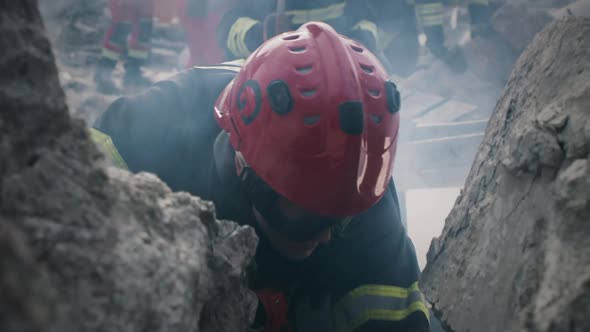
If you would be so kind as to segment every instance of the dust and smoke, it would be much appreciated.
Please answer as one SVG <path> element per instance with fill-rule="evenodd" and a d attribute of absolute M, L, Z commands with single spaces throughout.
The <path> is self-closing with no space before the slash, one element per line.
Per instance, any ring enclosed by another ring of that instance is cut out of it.
<path fill-rule="evenodd" d="M 416 245 L 421 265 L 425 264 L 425 257 L 431 238 L 438 235 L 466 177 L 497 99 L 501 94 L 515 61 L 536 32 L 557 17 L 567 15 L 573 11 L 580 15 L 588 14 L 588 1 L 525 1 L 491 0 L 489 4 L 489 32 L 484 35 L 476 34 L 469 10 L 469 0 L 446 5 L 444 12 L 444 44 L 450 49 L 458 50 L 466 63 L 465 71 L 458 72 L 432 54 L 427 45 L 427 35 L 421 25 L 409 26 L 416 23 L 413 10 L 400 17 L 391 12 L 375 10 L 380 31 L 384 35 L 400 35 L 415 30 L 416 34 L 404 40 L 416 40 L 416 66 L 407 71 L 403 64 L 393 69 L 392 79 L 399 85 L 402 96 L 402 125 L 394 175 L 396 180 L 409 233 Z M 107 0 L 39 0 L 40 5 L 57 60 L 61 82 L 66 92 L 71 112 L 91 125 L 98 116 L 117 96 L 98 93 L 93 77 L 95 68 L 101 57 L 101 44 L 110 19 Z M 150 60 L 144 71 L 151 80 L 156 81 L 167 77 L 184 68 L 190 56 L 187 44 L 187 26 L 182 24 L 178 4 L 184 1 L 156 0 Z M 397 57 L 411 49 L 400 41 L 399 47 L 393 46 L 389 53 L 391 63 L 395 66 Z M 120 66 L 113 71 L 113 81 L 119 84 L 124 74 Z M 225 0 L 216 0 L 208 9 L 214 13 Z M 378 6 L 380 1 L 369 1 L 369 5 Z"/>

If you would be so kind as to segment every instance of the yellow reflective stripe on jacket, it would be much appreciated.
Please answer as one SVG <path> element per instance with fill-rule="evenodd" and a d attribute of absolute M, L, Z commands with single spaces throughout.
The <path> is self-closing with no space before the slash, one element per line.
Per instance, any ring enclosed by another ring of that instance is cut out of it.
<path fill-rule="evenodd" d="M 249 17 L 240 17 L 234 22 L 230 28 L 228 35 L 227 42 L 227 48 L 234 56 L 239 57 L 246 57 L 250 55 L 251 51 L 247 47 L 245 38 L 249 30 L 259 22 L 256 20 Z"/>
<path fill-rule="evenodd" d="M 432 2 L 434 3 L 420 4 L 416 4 L 415 8 L 416 12 L 421 24 L 425 27 L 429 27 L 433 26 L 442 25 L 444 18 L 444 5 L 440 2 Z"/>
<path fill-rule="evenodd" d="M 373 36 L 376 42 L 377 41 L 379 40 L 379 34 L 377 26 L 374 22 L 366 20 L 362 20 L 353 26 L 352 30 L 364 30 L 370 32 Z"/>
<path fill-rule="evenodd" d="M 346 4 L 345 2 L 336 4 L 326 7 L 307 10 L 290 10 L 285 12 L 286 16 L 287 15 L 293 16 L 291 20 L 293 24 L 303 24 L 310 21 L 327 21 L 333 19 L 339 18 L 343 15 Z"/>
<path fill-rule="evenodd" d="M 129 169 L 126 163 L 114 145 L 111 138 L 109 136 L 94 128 L 90 128 L 89 131 L 90 131 L 91 139 L 98 145 L 101 150 L 105 155 L 109 161 L 111 161 L 114 166 L 125 169 Z"/>
<path fill-rule="evenodd" d="M 420 290 L 417 282 L 406 288 L 383 285 L 364 285 L 353 290 L 346 295 L 334 308 L 333 315 L 335 330 L 339 332 L 344 332 L 353 331 L 367 322 L 371 320 L 396 321 L 401 321 L 413 313 L 420 312 L 424 314 L 429 320 L 429 313 L 423 295 Z"/>

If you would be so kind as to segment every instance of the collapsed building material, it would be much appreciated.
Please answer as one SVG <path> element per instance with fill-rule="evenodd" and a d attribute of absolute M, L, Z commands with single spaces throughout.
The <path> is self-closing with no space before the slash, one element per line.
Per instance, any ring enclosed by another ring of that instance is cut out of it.
<path fill-rule="evenodd" d="M 590 19 L 570 17 L 553 23 L 538 34 L 516 63 L 504 94 L 500 99 L 490 121 L 462 193 L 446 221 L 442 235 L 432 242 L 422 282 L 423 290 L 450 331 L 586 331 L 590 330 L 590 222 Z"/>
<path fill-rule="evenodd" d="M 4 332 L 99 331 L 239 331 L 247 329 L 256 308 L 256 296 L 244 286 L 244 271 L 254 255 L 257 239 L 253 229 L 230 222 L 216 220 L 212 204 L 184 193 L 174 193 L 156 177 L 146 173 L 134 175 L 122 170 L 107 168 L 102 156 L 91 141 L 85 125 L 69 115 L 49 42 L 42 24 L 36 0 L 0 1 L 0 44 L 4 54 L 0 59 L 0 231 L 0 252 L 2 264 L 0 271 L 0 330 Z"/>

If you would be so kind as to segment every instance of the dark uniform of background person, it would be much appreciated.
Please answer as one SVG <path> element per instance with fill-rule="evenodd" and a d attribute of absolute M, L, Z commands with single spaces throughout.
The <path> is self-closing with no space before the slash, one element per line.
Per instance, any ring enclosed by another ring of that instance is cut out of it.
<path fill-rule="evenodd" d="M 309 258 L 299 261 L 288 260 L 274 249 L 253 216 L 250 200 L 244 196 L 244 184 L 236 173 L 235 154 L 228 137 L 215 120 L 214 109 L 217 98 L 240 70 L 242 64 L 233 62 L 214 66 L 195 67 L 180 73 L 168 80 L 159 82 L 142 94 L 116 99 L 98 120 L 93 135 L 119 163 L 134 172 L 147 171 L 155 173 L 175 191 L 185 191 L 215 202 L 217 218 L 229 219 L 255 228 L 260 239 L 249 280 L 250 286 L 253 290 L 276 289 L 284 290 L 284 296 L 275 293 L 277 306 L 281 306 L 280 300 L 287 300 L 289 309 L 286 319 L 290 327 L 283 331 L 410 331 L 429 331 L 429 318 L 433 326 L 439 326 L 428 310 L 418 286 L 420 272 L 414 248 L 400 220 L 399 205 L 392 179 L 383 197 L 369 209 L 355 216 L 347 223 L 334 228 L 330 242 L 317 248 Z M 264 326 L 276 313 L 266 310 L 261 306 L 257 312 L 256 326 Z M 291 70 L 286 62 L 284 70 Z"/>
<path fill-rule="evenodd" d="M 366 0 L 285 0 L 285 18 L 287 22 L 287 31 L 294 30 L 303 24 L 310 21 L 320 21 L 328 23 L 340 33 L 360 42 L 374 52 L 378 36 L 372 13 L 368 9 Z M 242 0 L 225 14 L 220 23 L 218 30 L 218 42 L 225 51 L 226 59 L 231 60 L 245 58 L 264 41 L 264 25 L 268 27 L 267 36 L 271 37 L 276 34 L 273 16 L 277 9 L 277 0 Z"/>
<path fill-rule="evenodd" d="M 470 24 L 473 38 L 490 36 L 493 32 L 490 21 L 492 10 L 489 0 L 447 0 L 443 1 L 431 0 L 367 0 L 367 6 L 379 29 L 378 52 L 383 53 L 388 60 L 393 73 L 403 76 L 408 76 L 415 71 L 419 54 L 419 44 L 418 37 L 420 33 L 424 33 L 427 39 L 426 46 L 431 53 L 437 58 L 448 64 L 455 72 L 463 72 L 466 68 L 466 61 L 459 48 L 448 48 L 445 44 L 444 26 L 445 18 L 445 11 L 448 6 L 466 6 L 469 14 Z"/>

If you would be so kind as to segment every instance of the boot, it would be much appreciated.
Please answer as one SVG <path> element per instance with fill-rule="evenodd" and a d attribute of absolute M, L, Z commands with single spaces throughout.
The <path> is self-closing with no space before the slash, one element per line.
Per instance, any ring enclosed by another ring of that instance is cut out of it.
<path fill-rule="evenodd" d="M 95 71 L 94 80 L 98 92 L 108 95 L 115 95 L 119 93 L 119 90 L 116 86 L 111 77 L 113 71 L 116 65 L 116 62 L 110 59 L 104 58 L 100 60 Z"/>
<path fill-rule="evenodd" d="M 145 77 L 141 69 L 141 63 L 134 59 L 129 59 L 125 66 L 125 73 L 123 79 L 123 83 L 126 88 L 143 88 L 148 87 L 153 83 L 149 79 Z"/>

